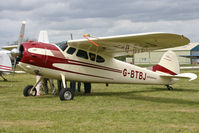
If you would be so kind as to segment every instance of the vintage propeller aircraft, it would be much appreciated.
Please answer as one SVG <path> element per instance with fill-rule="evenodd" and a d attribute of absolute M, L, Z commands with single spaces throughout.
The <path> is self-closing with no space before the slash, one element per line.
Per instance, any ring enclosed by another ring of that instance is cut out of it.
<path fill-rule="evenodd" d="M 88 35 L 84 35 L 85 39 L 75 40 L 71 40 L 57 44 L 30 41 L 21 44 L 25 28 L 25 24 L 23 21 L 20 35 L 19 44 L 17 49 L 13 50 L 17 58 L 18 64 L 23 70 L 29 73 L 47 78 L 62 80 L 63 86 L 59 94 L 60 100 L 69 100 L 73 99 L 74 95 L 70 88 L 66 88 L 66 80 L 71 81 L 78 81 L 88 83 L 98 83 L 129 84 L 143 84 L 166 85 L 169 90 L 173 88 L 169 85 L 176 83 L 178 78 L 190 78 L 191 81 L 197 78 L 196 74 L 189 73 L 184 73 L 180 74 L 178 59 L 174 52 L 169 51 L 164 54 L 159 64 L 155 65 L 150 69 L 143 68 L 117 60 L 113 57 L 124 55 L 134 54 L 138 50 L 148 49 L 152 50 L 177 46 L 185 45 L 189 43 L 189 39 L 181 35 L 166 33 L 153 33 L 135 34 L 115 36 L 103 37 L 95 38 Z M 24 96 L 35 96 L 37 92 L 35 88 L 37 84 L 41 82 L 42 78 L 33 85 L 29 85 L 24 88 Z"/>
<path fill-rule="evenodd" d="M 3 75 L 5 74 L 9 74 L 12 70 L 12 67 L 11 60 L 8 54 L 4 51 L 0 51 L 0 75 L 4 81 L 8 81 L 7 80 Z"/>
<path fill-rule="evenodd" d="M 6 75 L 7 75 L 13 72 L 12 67 L 12 63 L 11 59 L 12 61 L 11 52 L 6 50 L 7 51 L 0 50 L 0 77 L 5 81 L 9 81 L 3 76 Z M 23 71 L 15 71 L 15 73 L 26 73 Z"/>

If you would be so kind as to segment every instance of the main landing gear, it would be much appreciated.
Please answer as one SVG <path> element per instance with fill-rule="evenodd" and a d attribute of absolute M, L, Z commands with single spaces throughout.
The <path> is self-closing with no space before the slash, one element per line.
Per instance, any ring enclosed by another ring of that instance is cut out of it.
<path fill-rule="evenodd" d="M 166 85 L 167 89 L 169 90 L 173 90 L 173 87 L 172 87 L 168 85 Z"/>
<path fill-rule="evenodd" d="M 61 89 L 61 90 L 59 94 L 60 100 L 63 100 L 61 101 L 66 100 L 72 100 L 74 98 L 74 94 L 70 88 L 65 88 Z"/>
<path fill-rule="evenodd" d="M 71 88 L 67 88 L 66 84 L 66 80 L 64 75 L 61 75 L 62 83 L 62 85 L 60 84 L 61 82 L 58 83 L 59 87 L 58 86 L 59 90 L 59 92 L 58 90 L 59 94 L 60 100 L 64 101 L 64 100 L 68 101 L 69 100 L 73 100 L 74 96 L 74 93 Z M 32 85 L 28 85 L 25 87 L 23 92 L 24 96 L 36 96 L 37 94 L 36 86 L 44 79 L 42 78 L 40 78 L 39 81 L 38 80 L 34 86 Z M 90 94 L 91 92 L 91 83 L 84 83 L 85 93 L 86 94 Z"/>
<path fill-rule="evenodd" d="M 63 86 L 61 90 L 60 89 L 59 94 L 60 100 L 64 101 L 65 100 L 72 100 L 74 97 L 74 93 L 71 88 L 67 88 L 64 82 L 64 80 L 62 80 Z M 90 94 L 91 92 L 91 83 L 89 83 L 85 82 L 84 84 L 85 94 Z M 58 88 L 61 88 L 61 85 L 59 85 L 60 87 Z"/>
<path fill-rule="evenodd" d="M 72 100 L 74 98 L 74 94 L 72 90 L 71 89 L 66 87 L 66 85 L 65 76 L 63 75 L 61 75 L 63 86 L 64 87 L 60 90 L 59 94 L 60 100 L 63 100 L 61 101 L 66 100 Z"/>

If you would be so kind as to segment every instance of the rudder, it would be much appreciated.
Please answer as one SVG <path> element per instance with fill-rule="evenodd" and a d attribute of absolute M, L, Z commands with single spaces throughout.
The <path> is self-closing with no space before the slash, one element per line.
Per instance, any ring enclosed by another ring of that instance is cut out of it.
<path fill-rule="evenodd" d="M 153 71 L 155 72 L 166 73 L 172 75 L 176 75 L 180 73 L 180 68 L 178 58 L 176 54 L 172 51 L 167 51 L 162 57 L 160 61 L 157 65 L 153 66 Z"/>

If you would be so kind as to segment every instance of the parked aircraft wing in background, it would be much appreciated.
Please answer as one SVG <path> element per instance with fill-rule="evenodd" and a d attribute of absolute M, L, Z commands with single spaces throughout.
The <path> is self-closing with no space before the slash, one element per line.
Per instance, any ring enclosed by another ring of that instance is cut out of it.
<path fill-rule="evenodd" d="M 199 55 L 180 55 L 180 57 L 184 57 L 194 59 L 199 59 Z"/>

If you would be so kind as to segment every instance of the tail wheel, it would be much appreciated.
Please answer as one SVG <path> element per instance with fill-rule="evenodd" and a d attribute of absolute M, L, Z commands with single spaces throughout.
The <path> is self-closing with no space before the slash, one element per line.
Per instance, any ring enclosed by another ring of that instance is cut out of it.
<path fill-rule="evenodd" d="M 24 88 L 23 94 L 24 94 L 24 96 L 36 96 L 37 92 L 36 88 L 33 88 L 33 85 L 28 85 Z M 31 89 L 32 89 L 32 92 Z M 33 88 L 33 89 L 32 88 Z"/>
<path fill-rule="evenodd" d="M 69 88 L 65 88 L 61 89 L 61 90 L 59 94 L 60 100 L 72 100 L 74 96 L 74 95 L 71 89 Z"/>

